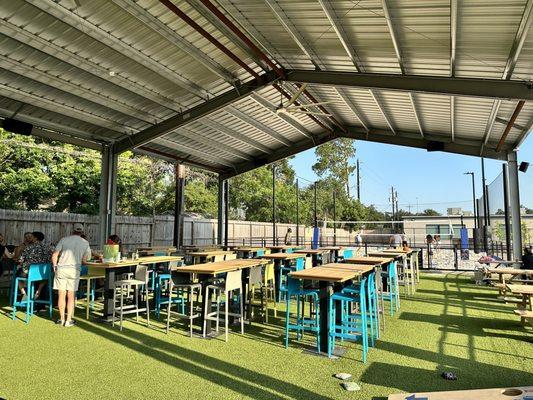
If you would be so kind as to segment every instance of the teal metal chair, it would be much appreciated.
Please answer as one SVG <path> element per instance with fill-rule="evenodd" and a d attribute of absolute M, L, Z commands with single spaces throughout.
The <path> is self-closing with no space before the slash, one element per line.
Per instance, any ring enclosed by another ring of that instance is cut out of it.
<path fill-rule="evenodd" d="M 173 261 L 168 263 L 166 270 L 162 271 L 155 270 L 155 274 L 156 274 L 154 279 L 155 283 L 154 296 L 155 308 L 155 312 L 158 319 L 160 315 L 161 306 L 167 305 L 169 301 L 175 304 L 180 304 L 182 313 L 186 312 L 185 311 L 185 298 L 179 295 L 176 297 L 171 298 L 171 296 L 164 296 L 163 291 L 169 292 L 170 288 L 171 274 L 178 266 L 179 261 Z M 182 294 L 178 289 L 178 294 Z"/>
<path fill-rule="evenodd" d="M 279 290 L 280 294 L 279 298 L 282 300 L 286 298 L 287 290 L 287 282 L 288 274 L 293 271 L 305 269 L 305 258 L 301 257 L 303 258 L 298 258 L 289 265 L 280 265 L 280 285 Z"/>
<path fill-rule="evenodd" d="M 14 281 L 12 309 L 12 320 L 16 318 L 17 307 L 24 308 L 26 313 L 25 320 L 26 324 L 29 323 L 30 319 L 34 312 L 34 304 L 36 303 L 48 305 L 50 318 L 52 318 L 52 270 L 50 262 L 45 264 L 33 264 L 29 266 L 27 278 L 15 277 Z M 48 284 L 48 300 L 34 300 L 35 291 L 34 283 L 46 280 Z M 18 301 L 18 282 L 26 282 L 26 287 L 27 299 L 23 301 Z"/>
<path fill-rule="evenodd" d="M 368 327 L 366 299 L 367 278 L 363 278 L 359 284 L 353 287 L 351 292 L 337 292 L 330 296 L 328 304 L 329 320 L 329 334 L 328 355 L 330 358 L 333 353 L 336 339 L 356 340 L 361 339 L 362 343 L 362 357 L 363 363 L 366 363 L 368 348 Z M 340 325 L 336 320 L 338 302 L 341 309 L 341 318 Z M 356 302 L 359 306 L 358 312 L 352 311 Z"/>
<path fill-rule="evenodd" d="M 304 330 L 316 333 L 317 351 L 320 352 L 320 334 L 319 311 L 319 296 L 317 290 L 313 290 L 303 289 L 301 281 L 287 276 L 286 287 L 286 312 L 285 335 L 285 347 L 288 348 L 289 336 L 289 330 L 296 330 L 297 334 L 297 341 L 303 337 Z M 306 299 L 310 300 L 315 310 L 314 317 L 306 318 L 301 307 L 301 300 L 305 301 Z M 290 319 L 291 303 L 292 298 L 296 300 L 297 309 L 296 316 L 296 323 L 291 323 Z M 296 271 L 304 269 L 304 258 L 297 259 Z"/>
<path fill-rule="evenodd" d="M 378 294 L 376 288 L 375 276 L 377 275 L 373 272 L 367 276 L 366 297 L 367 318 L 370 340 L 370 346 L 374 347 L 376 342 L 379 337 L 379 313 Z M 342 290 L 343 293 L 348 293 L 357 295 L 360 292 L 359 283 L 348 287 L 347 287 Z"/>
<path fill-rule="evenodd" d="M 383 299 L 388 301 L 390 306 L 390 315 L 393 316 L 395 312 L 400 309 L 400 305 L 399 286 L 397 268 L 397 263 L 398 262 L 394 261 L 388 264 L 387 271 L 382 271 L 382 277 L 386 277 L 386 279 L 388 290 L 387 292 L 382 292 L 381 295 Z"/>
<path fill-rule="evenodd" d="M 257 258 L 261 257 L 265 255 L 265 251 L 263 250 L 258 250 L 256 254 L 256 258 Z"/>

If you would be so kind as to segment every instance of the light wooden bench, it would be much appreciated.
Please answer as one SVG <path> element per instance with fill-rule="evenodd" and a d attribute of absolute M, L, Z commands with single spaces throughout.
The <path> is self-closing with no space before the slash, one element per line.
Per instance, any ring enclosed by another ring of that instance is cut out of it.
<path fill-rule="evenodd" d="M 533 311 L 526 310 L 522 309 L 516 309 L 515 308 L 514 313 L 518 315 L 522 318 L 533 318 Z"/>

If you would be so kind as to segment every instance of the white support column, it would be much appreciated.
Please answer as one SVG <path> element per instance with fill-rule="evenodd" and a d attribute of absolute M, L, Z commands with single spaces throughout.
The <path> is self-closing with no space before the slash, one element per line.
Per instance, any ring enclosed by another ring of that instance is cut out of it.
<path fill-rule="evenodd" d="M 101 180 L 100 187 L 99 210 L 100 223 L 99 238 L 99 244 L 103 247 L 108 236 L 114 232 L 115 217 L 116 211 L 116 199 L 117 173 L 118 155 L 113 152 L 112 146 L 103 146 L 101 164 Z"/>
<path fill-rule="evenodd" d="M 217 240 L 216 244 L 220 245 L 224 245 L 224 233 L 225 231 L 224 226 L 225 218 L 224 214 L 225 208 L 224 202 L 225 198 L 225 181 L 219 176 L 218 187 L 218 201 L 217 236 Z"/>
<path fill-rule="evenodd" d="M 512 236 L 513 258 L 519 260 L 522 254 L 521 220 L 520 215 L 520 206 L 519 183 L 517 156 L 516 150 L 508 153 L 509 188 L 510 200 L 509 198 L 510 208 L 510 213 L 512 224 L 512 231 L 511 229 Z"/>

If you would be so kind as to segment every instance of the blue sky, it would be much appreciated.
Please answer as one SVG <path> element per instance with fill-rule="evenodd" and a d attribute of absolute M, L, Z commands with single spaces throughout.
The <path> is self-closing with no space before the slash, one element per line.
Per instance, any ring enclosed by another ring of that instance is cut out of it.
<path fill-rule="evenodd" d="M 474 171 L 476 180 L 476 197 L 481 196 L 481 163 L 480 158 L 441 152 L 430 152 L 420 149 L 361 141 L 356 142 L 357 156 L 361 163 L 361 200 L 365 205 L 374 204 L 379 210 L 390 210 L 389 201 L 391 186 L 394 186 L 398 193 L 400 208 L 416 212 L 417 208 L 421 211 L 427 208 L 432 208 L 445 213 L 448 207 L 461 207 L 465 210 L 472 211 L 472 200 L 471 177 L 462 174 L 466 171 Z M 533 209 L 533 133 L 531 133 L 519 150 L 519 161 L 527 161 L 532 164 L 527 173 L 520 173 L 521 185 L 520 189 L 521 203 Z M 311 168 L 315 160 L 314 148 L 296 156 L 291 162 L 298 176 L 309 181 L 314 181 L 316 177 Z M 502 162 L 486 159 L 484 164 L 487 185 L 502 172 Z M 355 188 L 355 175 L 350 181 Z M 302 186 L 308 183 L 301 180 Z"/>

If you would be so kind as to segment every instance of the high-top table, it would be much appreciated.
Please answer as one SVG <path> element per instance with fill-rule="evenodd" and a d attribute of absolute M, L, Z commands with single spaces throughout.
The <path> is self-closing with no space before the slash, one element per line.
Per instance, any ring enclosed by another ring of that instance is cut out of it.
<path fill-rule="evenodd" d="M 217 262 L 189 265 L 179 267 L 175 272 L 182 273 L 196 274 L 202 285 L 202 301 L 207 302 L 207 310 L 211 310 L 211 296 L 207 296 L 207 286 L 209 283 L 209 279 L 221 274 L 239 270 L 243 270 L 263 265 L 267 263 L 267 261 L 262 259 L 235 259 Z M 212 337 L 212 321 L 205 319 L 205 303 L 202 303 L 202 323 L 206 321 L 206 336 Z M 247 296 L 243 291 L 241 294 L 241 301 L 243 301 Z M 242 276 L 243 288 L 245 287 L 244 282 L 246 280 L 246 276 Z"/>
<path fill-rule="evenodd" d="M 305 248 L 307 249 L 299 249 L 294 251 L 295 254 L 304 254 L 307 256 L 311 256 L 312 258 L 312 263 L 313 267 L 315 267 L 321 264 L 324 264 L 328 261 L 323 258 L 330 254 L 330 250 L 321 248 L 317 249 L 311 249 Z"/>
<path fill-rule="evenodd" d="M 289 273 L 290 278 L 305 280 L 319 281 L 319 297 L 320 311 L 319 315 L 320 321 L 320 349 L 321 353 L 327 353 L 329 345 L 329 336 L 330 316 L 328 310 L 330 297 L 334 292 L 334 284 L 342 285 L 346 282 L 359 278 L 363 274 L 373 271 L 375 267 L 371 265 L 338 263 L 329 263 L 321 266 Z M 337 315 L 338 320 L 341 315 Z"/>
<path fill-rule="evenodd" d="M 114 286 L 117 276 L 123 273 L 130 272 L 133 268 L 140 264 L 154 264 L 167 263 L 175 261 L 182 261 L 184 257 L 178 256 L 151 256 L 147 257 L 141 257 L 135 260 L 125 259 L 120 262 L 100 262 L 92 261 L 84 263 L 88 268 L 88 275 L 96 275 L 104 271 L 105 275 L 104 290 L 104 304 L 102 320 L 105 322 L 111 322 L 113 317 L 114 304 L 113 303 Z"/>
<path fill-rule="evenodd" d="M 276 301 L 280 301 L 280 293 L 281 271 L 281 266 L 289 267 L 291 263 L 294 263 L 297 259 L 301 258 L 305 258 L 305 254 L 289 253 L 280 253 L 276 253 L 266 254 L 260 257 L 260 258 L 273 261 L 274 263 L 275 280 L 276 290 Z"/>
<path fill-rule="evenodd" d="M 208 250 L 206 251 L 200 251 L 188 252 L 187 255 L 193 258 L 193 262 L 194 264 L 206 262 L 211 261 L 215 256 L 220 255 L 234 254 L 234 252 L 232 251 L 220 250 Z"/>
<path fill-rule="evenodd" d="M 329 262 L 332 263 L 338 262 L 339 258 L 339 252 L 345 248 L 345 246 L 325 246 L 323 247 L 319 247 L 319 249 L 324 250 L 329 250 L 331 253 Z"/>
<path fill-rule="evenodd" d="M 288 245 L 274 245 L 270 246 L 266 246 L 267 249 L 269 249 L 274 253 L 280 252 L 284 253 L 292 249 L 299 249 L 303 247 L 304 246 Z"/>
<path fill-rule="evenodd" d="M 387 264 L 394 260 L 394 257 L 371 257 L 373 256 L 366 257 L 360 256 L 362 257 L 356 257 L 348 258 L 344 259 L 345 263 L 366 264 L 376 265 L 380 265 L 382 266 Z"/>
<path fill-rule="evenodd" d="M 238 258 L 253 258 L 257 256 L 258 252 L 263 252 L 263 253 L 267 250 L 265 247 L 243 246 L 239 246 L 237 247 L 233 247 L 232 250 L 238 254 Z"/>
<path fill-rule="evenodd" d="M 156 254 L 161 253 L 165 253 L 165 255 L 170 256 L 172 253 L 177 251 L 177 247 L 167 246 L 155 246 L 151 247 L 141 247 L 136 250 L 142 255 L 140 256 L 153 256 Z"/>

